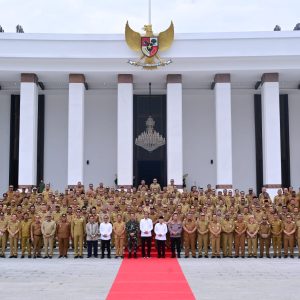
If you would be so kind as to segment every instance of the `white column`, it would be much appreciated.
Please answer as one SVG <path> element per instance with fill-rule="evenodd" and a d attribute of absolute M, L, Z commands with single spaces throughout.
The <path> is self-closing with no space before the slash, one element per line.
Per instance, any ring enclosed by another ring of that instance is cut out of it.
<path fill-rule="evenodd" d="M 38 97 L 37 76 L 34 74 L 21 74 L 20 101 L 20 122 L 19 145 L 19 162 L 18 179 L 19 187 L 29 187 L 37 184 L 37 126 L 38 104 Z"/>
<path fill-rule="evenodd" d="M 69 98 L 68 121 L 68 186 L 72 186 L 80 182 L 84 184 L 84 176 L 83 172 L 84 168 L 84 108 L 85 86 L 85 76 L 82 74 L 69 74 Z"/>
<path fill-rule="evenodd" d="M 180 188 L 182 188 L 183 180 L 183 162 L 182 127 L 182 76 L 179 74 L 169 74 L 167 77 L 167 179 L 169 184 L 171 179 L 174 179 L 174 184 Z"/>
<path fill-rule="evenodd" d="M 131 188 L 133 184 L 133 76 L 130 74 L 118 74 L 118 109 L 117 140 L 117 177 L 119 186 L 123 186 L 127 188 Z"/>
<path fill-rule="evenodd" d="M 214 81 L 215 102 L 216 122 L 216 189 L 232 189 L 232 130 L 231 107 L 231 89 L 230 74 L 216 74 Z"/>
<path fill-rule="evenodd" d="M 278 188 L 281 188 L 281 184 L 282 180 L 281 175 L 281 148 L 280 125 L 279 91 L 279 83 L 278 81 L 279 77 L 278 73 L 267 73 L 262 75 L 262 87 L 261 91 L 262 99 L 262 129 L 263 151 L 263 183 L 272 199 L 277 193 Z"/>

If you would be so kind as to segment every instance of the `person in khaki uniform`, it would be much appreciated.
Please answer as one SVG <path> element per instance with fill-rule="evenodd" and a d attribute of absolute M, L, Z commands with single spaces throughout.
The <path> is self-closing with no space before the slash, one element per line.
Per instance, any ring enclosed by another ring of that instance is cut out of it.
<path fill-rule="evenodd" d="M 192 254 L 192 258 L 196 258 L 195 244 L 196 240 L 196 229 L 197 231 L 196 221 L 192 218 L 192 214 L 190 213 L 188 213 L 186 218 L 183 223 L 184 237 L 185 259 L 189 257 L 189 253 L 191 250 Z"/>
<path fill-rule="evenodd" d="M 289 213 L 286 218 L 286 220 L 283 224 L 283 228 L 284 248 L 284 258 L 287 258 L 288 254 L 288 250 L 289 250 L 291 259 L 292 258 L 294 258 L 294 234 L 296 230 L 296 226 L 295 222 L 292 221 L 292 217 Z"/>
<path fill-rule="evenodd" d="M 32 222 L 29 219 L 29 215 L 26 211 L 26 213 L 24 213 L 24 219 L 20 224 L 20 233 L 21 245 L 22 253 L 21 258 L 24 258 L 26 250 L 27 250 L 28 254 L 28 258 L 31 258 L 31 250 L 32 246 L 31 241 L 31 226 Z"/>
<path fill-rule="evenodd" d="M 296 234 L 298 249 L 298 257 L 300 260 L 300 220 L 299 218 L 296 222 Z"/>
<path fill-rule="evenodd" d="M 41 256 L 41 250 L 43 239 L 42 241 L 41 218 L 38 214 L 37 216 L 36 214 L 34 222 L 31 225 L 31 239 L 33 243 L 33 258 L 40 258 Z"/>
<path fill-rule="evenodd" d="M 57 223 L 56 230 L 56 237 L 58 241 L 59 253 L 59 258 L 65 257 L 66 259 L 68 256 L 69 242 L 71 235 L 71 225 L 67 220 L 67 216 L 64 212 L 64 214 L 62 214 L 60 219 Z"/>
<path fill-rule="evenodd" d="M 257 258 L 257 236 L 259 229 L 259 225 L 255 220 L 255 219 L 253 215 L 252 214 L 249 218 L 249 221 L 247 225 L 247 234 L 248 252 L 248 257 L 250 258 L 252 257 Z"/>
<path fill-rule="evenodd" d="M 209 223 L 205 218 L 205 214 L 201 212 L 199 221 L 197 223 L 198 243 L 198 258 L 201 258 L 202 256 L 202 251 L 204 251 L 204 254 L 205 258 L 208 258 L 208 243 L 209 227 Z"/>
<path fill-rule="evenodd" d="M 244 258 L 245 256 L 245 235 L 247 228 L 246 224 L 243 219 L 243 217 L 240 213 L 237 217 L 237 221 L 235 221 L 235 257 L 238 258 L 241 250 L 241 257 Z"/>
<path fill-rule="evenodd" d="M 11 219 L 8 223 L 7 230 L 9 234 L 10 250 L 10 258 L 17 258 L 17 257 L 18 237 L 20 228 L 20 224 L 18 220 L 17 221 L 17 216 L 16 214 L 12 214 Z"/>
<path fill-rule="evenodd" d="M 7 234 L 7 229 L 8 223 L 4 216 L 4 213 L 2 212 L 0 212 L 0 257 L 5 257 L 6 240 Z"/>
<path fill-rule="evenodd" d="M 279 218 L 278 213 L 274 213 L 274 218 L 272 222 L 271 223 L 271 228 L 272 240 L 274 255 L 273 253 L 273 258 L 276 258 L 278 254 L 279 259 L 280 258 L 281 258 L 282 239 L 283 224 L 281 220 Z"/>
<path fill-rule="evenodd" d="M 210 237 L 212 248 L 212 258 L 215 258 L 216 255 L 218 259 L 219 257 L 220 259 L 220 246 L 221 228 L 221 224 L 218 222 L 216 213 L 212 215 L 212 220 L 209 225 Z"/>
<path fill-rule="evenodd" d="M 53 247 L 54 237 L 56 230 L 56 224 L 54 220 L 52 220 L 52 216 L 49 212 L 46 216 L 46 220 L 42 222 L 41 230 L 43 235 L 44 241 L 44 248 L 45 252 L 44 259 L 49 258 L 51 259 L 53 255 Z"/>
<path fill-rule="evenodd" d="M 222 245 L 223 257 L 228 257 L 232 258 L 233 237 L 233 235 L 235 227 L 234 221 L 231 219 L 229 213 L 226 213 L 224 218 L 221 223 L 222 231 L 222 236 L 221 234 L 222 240 Z"/>
<path fill-rule="evenodd" d="M 267 221 L 267 217 L 265 216 L 263 216 L 261 224 L 260 223 L 259 233 L 260 239 L 259 237 L 260 243 L 260 258 L 263 258 L 264 252 L 264 247 L 266 250 L 266 257 L 269 258 L 270 258 L 269 249 L 270 251 L 270 245 L 271 237 L 270 239 L 271 231 L 271 227 L 269 223 Z"/>
<path fill-rule="evenodd" d="M 76 212 L 76 216 L 73 220 L 71 224 L 71 233 L 74 243 L 74 258 L 83 258 L 83 241 L 86 227 L 85 220 L 81 215 L 81 210 L 77 208 Z"/>
<path fill-rule="evenodd" d="M 115 243 L 116 251 L 115 258 L 121 257 L 121 258 L 125 257 L 123 255 L 124 248 L 125 232 L 125 224 L 122 220 L 122 216 L 123 215 L 119 214 L 117 216 L 117 220 L 114 224 L 113 222 L 113 231 L 115 238 Z"/>

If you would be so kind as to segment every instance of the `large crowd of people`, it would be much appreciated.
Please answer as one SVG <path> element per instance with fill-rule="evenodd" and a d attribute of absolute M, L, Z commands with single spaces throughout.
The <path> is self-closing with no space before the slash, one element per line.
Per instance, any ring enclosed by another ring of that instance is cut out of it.
<path fill-rule="evenodd" d="M 24 257 L 33 258 L 53 258 L 53 247 L 58 247 L 59 258 L 68 257 L 70 249 L 74 249 L 74 258 L 83 258 L 83 248 L 87 247 L 87 257 L 98 257 L 98 244 L 100 240 L 101 257 L 111 258 L 111 249 L 115 247 L 115 257 L 140 257 L 139 247 L 141 247 L 141 257 L 151 258 L 152 240 L 155 239 L 158 258 L 166 258 L 166 248 L 171 248 L 171 258 L 180 257 L 206 258 L 235 257 L 263 257 L 274 258 L 289 257 L 294 258 L 294 250 L 300 247 L 300 216 L 299 212 L 300 196 L 292 187 L 280 189 L 272 200 L 264 187 L 258 196 L 251 188 L 247 192 L 236 190 L 215 190 L 209 185 L 205 188 L 192 187 L 190 191 L 177 189 L 172 179 L 168 186 L 162 188 L 155 178 L 148 187 L 144 181 L 136 188 L 126 189 L 122 186 L 118 189 L 106 187 L 101 183 L 95 188 L 92 183 L 86 188 L 80 183 L 60 193 L 52 191 L 50 184 L 41 183 L 38 187 L 15 189 L 11 185 L 0 201 L 0 256 L 4 257 L 9 244 L 10 258 Z"/>

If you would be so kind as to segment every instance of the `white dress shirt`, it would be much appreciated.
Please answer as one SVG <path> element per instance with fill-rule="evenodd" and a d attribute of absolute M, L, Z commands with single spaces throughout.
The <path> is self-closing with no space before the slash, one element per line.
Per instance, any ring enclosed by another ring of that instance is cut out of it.
<path fill-rule="evenodd" d="M 156 233 L 155 239 L 160 240 L 166 240 L 166 236 L 168 229 L 167 230 L 167 225 L 165 223 L 159 224 L 161 223 L 157 223 L 154 228 L 155 235 Z M 159 236 L 160 235 L 162 236 Z"/>
<path fill-rule="evenodd" d="M 100 233 L 100 238 L 103 240 L 109 240 L 111 239 L 112 229 L 112 225 L 113 224 L 109 223 L 102 222 L 100 225 L 99 231 Z M 107 236 L 104 236 L 105 235 Z"/>
<path fill-rule="evenodd" d="M 153 224 L 151 219 L 149 218 L 145 219 L 144 217 L 142 220 L 141 218 L 140 225 L 141 237 L 151 237 L 151 232 L 153 229 Z M 149 232 L 147 233 L 144 232 Z"/>

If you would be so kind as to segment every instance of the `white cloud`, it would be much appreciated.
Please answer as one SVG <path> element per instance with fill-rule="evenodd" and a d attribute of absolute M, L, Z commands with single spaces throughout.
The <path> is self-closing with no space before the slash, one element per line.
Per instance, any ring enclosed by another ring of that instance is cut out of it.
<path fill-rule="evenodd" d="M 123 33 L 126 19 L 135 30 L 140 31 L 142 26 L 148 22 L 148 0 L 46 0 L 29 0 L 25 1 L 17 0 L 0 0 L 0 23 L 6 32 L 14 32 L 16 24 L 21 24 L 26 32 L 48 32 L 58 33 L 62 32 L 73 33 Z M 164 30 L 169 24 L 171 19 L 174 20 L 176 32 L 239 31 L 255 31 L 272 30 L 276 24 L 280 24 L 283 30 L 292 30 L 296 23 L 300 22 L 300 0 L 294 0 L 254 0 L 250 1 L 242 0 L 152 0 L 152 23 L 155 31 Z"/>

